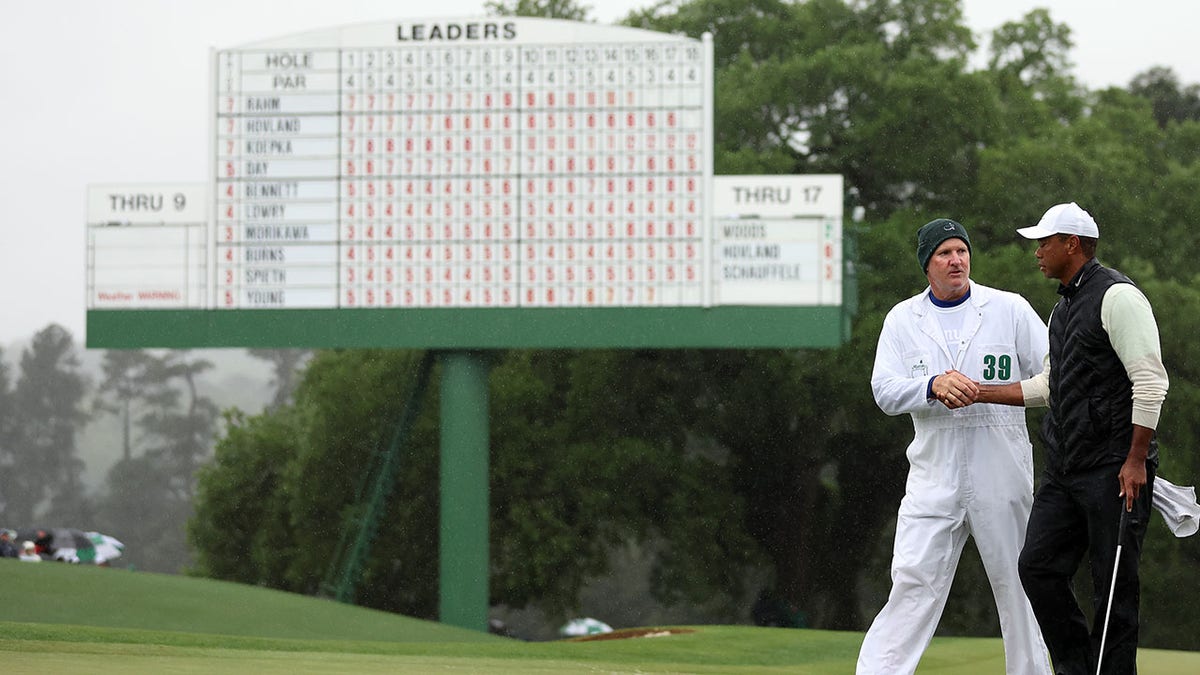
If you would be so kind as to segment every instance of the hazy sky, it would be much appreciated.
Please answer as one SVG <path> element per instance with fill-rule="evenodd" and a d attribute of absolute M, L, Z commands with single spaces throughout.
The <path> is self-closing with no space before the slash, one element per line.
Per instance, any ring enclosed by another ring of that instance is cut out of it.
<path fill-rule="evenodd" d="M 133 0 L 23 2 L 6 1 L 0 24 L 0 287 L 0 347 L 25 338 L 54 321 L 64 326 L 83 342 L 85 313 L 86 186 L 97 183 L 194 183 L 204 181 L 208 170 L 209 48 L 226 48 L 301 31 L 369 21 L 483 15 L 483 0 L 440 0 L 426 4 L 388 0 Z M 1049 7 L 1052 18 L 1073 28 L 1075 73 L 1088 87 L 1125 86 L 1133 75 L 1155 65 L 1171 66 L 1185 84 L 1200 82 L 1200 59 L 1195 58 L 1194 35 L 1200 4 L 1174 0 L 1145 0 L 1135 3 L 1095 0 L 964 0 L 966 19 L 978 36 L 1039 6 Z M 634 8 L 649 6 L 654 0 L 592 0 L 593 18 L 608 24 Z"/>

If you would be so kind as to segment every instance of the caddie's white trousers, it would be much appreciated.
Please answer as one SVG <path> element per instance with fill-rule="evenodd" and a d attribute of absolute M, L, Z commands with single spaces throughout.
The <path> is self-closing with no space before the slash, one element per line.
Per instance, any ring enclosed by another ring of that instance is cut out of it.
<path fill-rule="evenodd" d="M 974 537 L 995 598 L 1003 638 L 1007 675 L 1051 675 L 1048 653 L 1018 576 L 1017 563 L 1032 502 L 1030 470 L 1014 460 L 1013 454 L 997 451 L 997 443 L 980 443 L 980 436 L 1005 435 L 1003 429 L 964 429 L 954 454 L 969 454 L 941 464 L 935 476 L 914 469 L 910 472 L 907 491 L 899 510 L 892 562 L 892 587 L 888 600 L 864 637 L 857 666 L 857 675 L 908 675 L 914 673 L 924 651 L 933 636 L 946 603 L 960 556 L 968 536 Z"/>

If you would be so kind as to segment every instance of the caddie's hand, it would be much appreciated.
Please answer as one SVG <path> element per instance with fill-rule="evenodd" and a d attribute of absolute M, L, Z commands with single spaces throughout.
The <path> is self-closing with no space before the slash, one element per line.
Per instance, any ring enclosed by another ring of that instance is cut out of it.
<path fill-rule="evenodd" d="M 1125 498 L 1126 510 L 1131 511 L 1134 502 L 1147 482 L 1147 475 L 1144 461 L 1133 458 L 1128 458 L 1123 465 L 1119 473 L 1120 495 Z"/>
<path fill-rule="evenodd" d="M 953 409 L 964 407 L 974 403 L 979 393 L 979 387 L 977 383 L 956 370 L 948 370 L 943 374 L 938 376 L 933 380 L 932 390 L 937 399 L 948 408 Z"/>

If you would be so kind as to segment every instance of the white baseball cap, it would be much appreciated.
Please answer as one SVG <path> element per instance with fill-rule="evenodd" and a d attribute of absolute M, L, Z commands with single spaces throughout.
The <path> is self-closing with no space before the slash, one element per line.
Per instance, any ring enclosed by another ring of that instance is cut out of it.
<path fill-rule="evenodd" d="M 1092 216 L 1074 202 L 1055 205 L 1047 210 L 1036 226 L 1021 228 L 1017 230 L 1019 234 L 1029 239 L 1041 239 L 1056 234 L 1071 234 L 1083 237 L 1099 238 L 1098 226 Z"/>

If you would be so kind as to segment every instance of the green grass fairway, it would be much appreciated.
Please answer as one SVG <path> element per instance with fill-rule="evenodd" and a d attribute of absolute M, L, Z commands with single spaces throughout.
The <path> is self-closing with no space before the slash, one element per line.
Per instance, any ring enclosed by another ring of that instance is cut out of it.
<path fill-rule="evenodd" d="M 4 558 L 0 562 L 0 621 L 175 631 L 272 638 L 401 641 L 498 641 L 497 637 L 397 615 L 269 589 L 191 577 L 126 571 L 120 569 L 58 563 L 26 563 Z"/>
<path fill-rule="evenodd" d="M 723 626 L 688 626 L 689 632 L 656 637 L 526 643 L 399 616 L 271 590 L 193 578 L 60 564 L 31 564 L 0 559 L 0 672 L 9 673 L 355 673 L 481 673 L 505 675 L 555 673 L 786 673 L 841 675 L 853 672 L 861 633 Z M 1002 645 L 998 639 L 945 638 L 935 640 L 918 670 L 919 674 L 1003 673 Z M 1159 675 L 1180 675 L 1200 672 L 1200 653 L 1143 650 L 1138 657 L 1142 670 Z"/>

